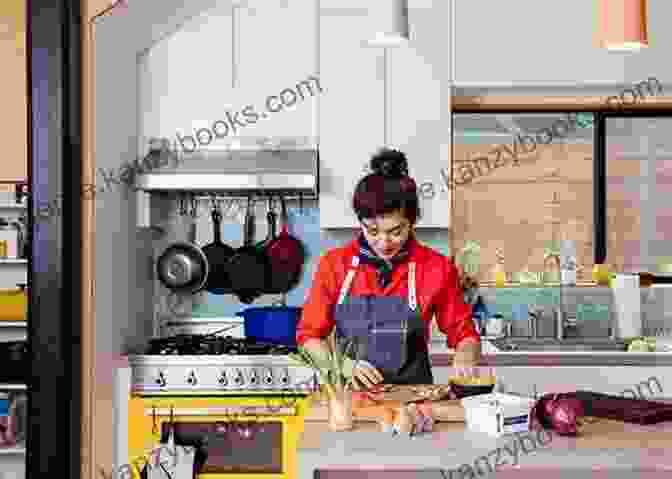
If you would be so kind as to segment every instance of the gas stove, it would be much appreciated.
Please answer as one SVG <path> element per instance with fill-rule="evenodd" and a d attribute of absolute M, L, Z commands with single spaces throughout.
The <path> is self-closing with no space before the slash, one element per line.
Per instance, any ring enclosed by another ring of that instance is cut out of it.
<path fill-rule="evenodd" d="M 317 388 L 317 379 L 313 369 L 302 365 L 289 358 L 288 354 L 295 352 L 297 348 L 258 342 L 250 338 L 241 339 L 228 336 L 200 335 L 181 335 L 172 337 L 151 339 L 144 355 L 134 355 L 128 357 L 131 368 L 131 389 L 134 394 L 146 395 L 201 394 L 230 395 L 251 394 L 284 394 L 290 393 L 308 394 Z"/>
<path fill-rule="evenodd" d="M 297 348 L 287 346 L 258 342 L 251 338 L 234 338 L 230 336 L 198 335 L 184 335 L 152 339 L 146 350 L 146 354 L 153 355 L 229 355 L 286 355 L 297 352 Z"/>

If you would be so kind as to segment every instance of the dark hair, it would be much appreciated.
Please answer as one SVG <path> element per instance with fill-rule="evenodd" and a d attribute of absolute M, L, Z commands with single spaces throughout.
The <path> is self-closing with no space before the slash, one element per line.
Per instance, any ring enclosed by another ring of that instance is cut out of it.
<path fill-rule="evenodd" d="M 384 148 L 375 153 L 370 162 L 371 173 L 360 180 L 355 189 L 353 197 L 353 208 L 359 220 L 366 218 L 373 218 L 383 214 L 401 210 L 407 219 L 413 224 L 420 215 L 419 203 L 416 184 L 414 180 L 408 176 L 408 162 L 404 153 L 390 149 Z"/>

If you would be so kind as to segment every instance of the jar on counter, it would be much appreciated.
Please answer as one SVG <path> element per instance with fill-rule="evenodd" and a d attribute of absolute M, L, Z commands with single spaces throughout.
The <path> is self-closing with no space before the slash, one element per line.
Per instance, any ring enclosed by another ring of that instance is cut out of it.
<path fill-rule="evenodd" d="M 0 393 L 0 447 L 5 447 L 12 446 L 16 444 L 14 437 L 13 430 L 10 418 L 10 399 L 8 393 Z"/>

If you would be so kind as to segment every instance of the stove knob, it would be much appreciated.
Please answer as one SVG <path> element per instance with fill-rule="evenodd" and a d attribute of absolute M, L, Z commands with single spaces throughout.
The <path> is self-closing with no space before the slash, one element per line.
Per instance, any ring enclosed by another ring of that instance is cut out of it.
<path fill-rule="evenodd" d="M 160 386 L 161 387 L 165 387 L 167 383 L 166 377 L 165 376 L 163 372 L 159 372 L 159 375 L 157 379 L 155 380 L 156 384 Z"/>
<path fill-rule="evenodd" d="M 228 384 L 228 382 L 227 377 L 225 372 L 222 372 L 220 376 L 218 381 L 220 385 L 225 386 L 229 385 Z"/>
<path fill-rule="evenodd" d="M 250 384 L 253 385 L 257 385 L 258 383 L 258 375 L 256 371 L 254 370 L 252 370 L 250 376 Z"/>
<path fill-rule="evenodd" d="M 265 372 L 264 377 L 264 384 L 268 385 L 272 385 L 273 383 L 273 376 L 272 371 L 271 369 L 267 369 Z"/>
<path fill-rule="evenodd" d="M 244 380 L 243 374 L 242 371 L 238 370 L 235 371 L 237 371 L 234 378 L 234 382 L 237 386 L 241 386 L 243 384 Z"/>
<path fill-rule="evenodd" d="M 198 383 L 197 378 L 194 371 L 191 371 L 187 379 L 187 383 L 192 386 L 194 386 Z"/>
<path fill-rule="evenodd" d="M 283 372 L 282 376 L 280 378 L 280 382 L 284 385 L 288 385 L 290 380 L 289 378 L 289 374 L 288 370 L 285 369 Z"/>

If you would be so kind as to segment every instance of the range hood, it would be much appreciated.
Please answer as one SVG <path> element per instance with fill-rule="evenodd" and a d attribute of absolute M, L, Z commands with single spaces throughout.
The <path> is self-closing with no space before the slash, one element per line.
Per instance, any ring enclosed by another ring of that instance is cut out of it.
<path fill-rule="evenodd" d="M 197 195 L 237 196 L 266 195 L 300 196 L 306 198 L 317 198 L 319 191 L 319 156 L 317 144 L 309 138 L 297 137 L 275 138 L 259 137 L 244 137 L 230 140 L 225 145 L 196 148 L 193 152 L 174 147 L 170 149 L 154 150 L 147 155 L 158 154 L 170 155 L 169 160 L 160 162 L 164 166 L 136 176 L 136 188 L 144 193 L 161 192 L 179 192 Z"/>

